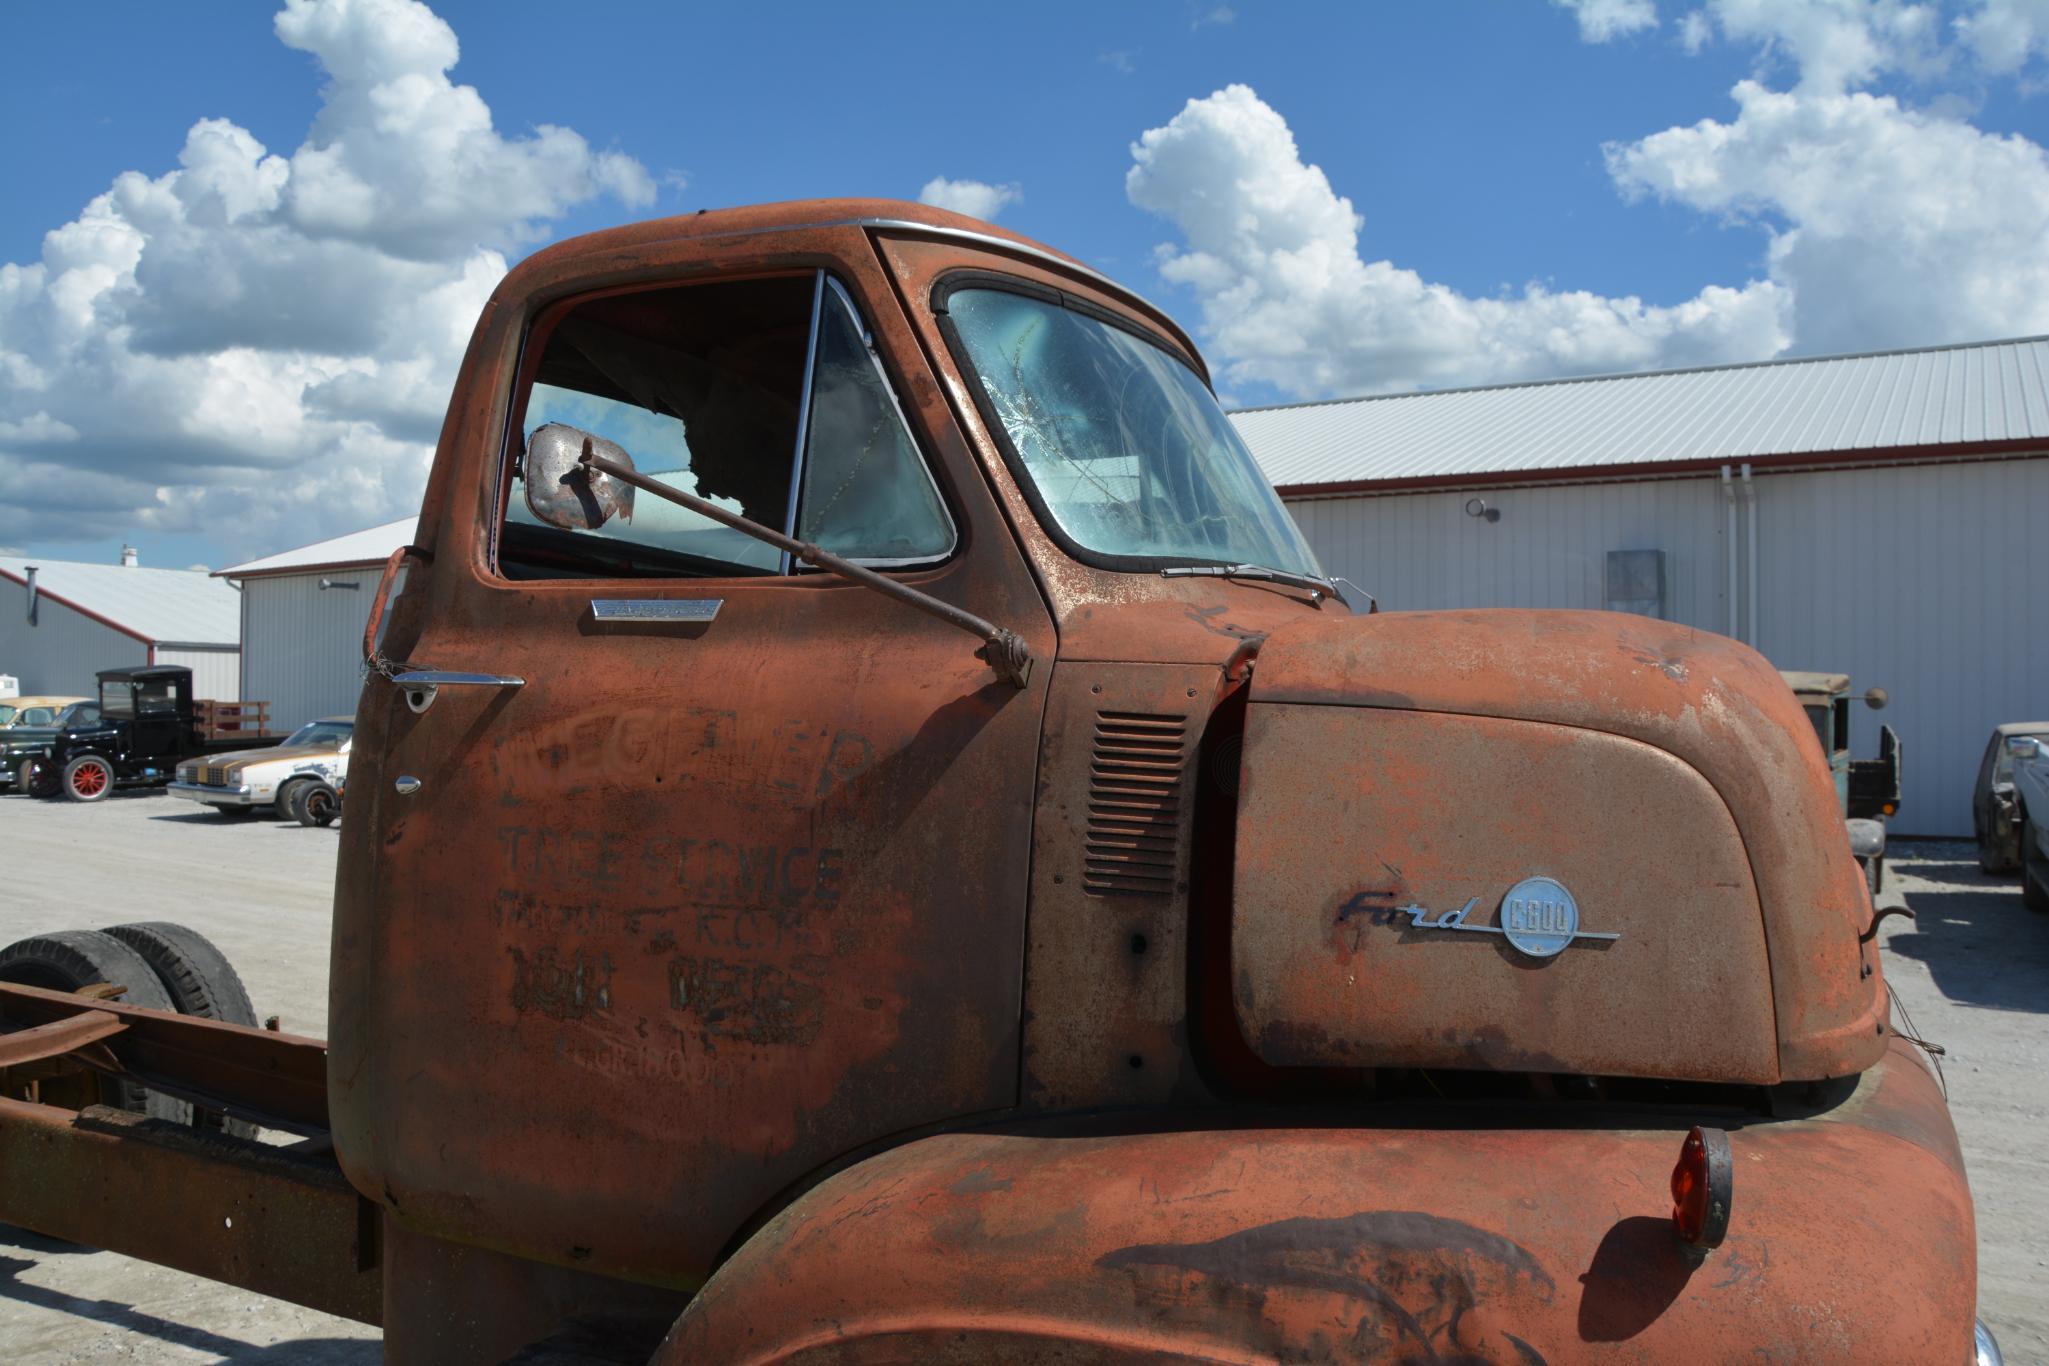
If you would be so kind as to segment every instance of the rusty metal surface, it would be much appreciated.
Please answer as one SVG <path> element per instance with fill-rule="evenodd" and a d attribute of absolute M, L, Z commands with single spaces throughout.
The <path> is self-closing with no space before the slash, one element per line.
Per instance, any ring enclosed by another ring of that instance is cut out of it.
<path fill-rule="evenodd" d="M 308 1159 L 275 1147 L 173 1125 L 98 1106 L 80 1112 L 0 1098 L 0 1222 L 140 1258 L 359 1321 L 378 1324 L 381 1313 L 376 1211 L 351 1189 L 331 1160 Z"/>
<path fill-rule="evenodd" d="M 589 1325 L 592 1331 L 580 1345 L 604 1350 L 537 1360 L 560 1362 L 644 1362 L 687 1301 L 679 1292 L 625 1283 L 589 1273 L 512 1257 L 483 1247 L 465 1246 L 427 1237 L 388 1217 L 383 1226 L 382 1257 L 384 1308 L 384 1366 L 496 1366 L 520 1349 L 548 1339 L 569 1324 Z"/>
<path fill-rule="evenodd" d="M 1026 998 L 1024 1101 L 1040 1108 L 1152 1103 L 1206 1094 L 1194 1071 L 1186 1028 L 1191 835 L 1198 780 L 1196 748 L 1222 678 L 1216 666 L 1061 664 L 1055 676 L 1044 727 L 1039 805 L 1035 814 Z"/>
<path fill-rule="evenodd" d="M 990 1352 L 1074 1359 L 1593 1362 L 1762 1359 L 1968 1361 L 1975 1254 L 1971 1208 L 1942 1101 L 1924 1067 L 1898 1052 L 1828 1117 L 1752 1124 L 1730 1133 L 1734 1189 L 1727 1241 L 1704 1255 L 1682 1247 L 1672 1226 L 1669 1178 L 1692 1120 L 1631 1117 L 1644 1127 L 1565 1130 L 1265 1127 L 1110 1135 L 1021 1131 L 945 1135 L 893 1150 L 816 1188 L 741 1249 L 684 1314 L 658 1362 L 984 1360 Z"/>
<path fill-rule="evenodd" d="M 841 228 L 619 248 L 598 241 L 542 253 L 507 278 L 459 382 L 420 532 L 432 551 L 389 610 L 384 652 L 443 668 L 518 675 L 517 693 L 447 693 L 423 716 L 374 679 L 361 702 L 338 880 L 330 1009 L 336 1144 L 351 1179 L 423 1232 L 585 1269 L 689 1288 L 754 1212 L 821 1163 L 884 1134 L 1016 1103 L 1027 865 L 1044 678 L 1022 691 L 994 678 L 951 627 L 826 576 L 658 581 L 503 580 L 491 567 L 505 407 L 525 321 L 543 299 L 580 288 L 829 266 L 858 302 L 963 533 L 956 558 L 906 581 L 1019 631 L 1040 659 L 1055 654 L 1048 614 L 962 438 L 950 424 L 864 233 Z M 717 620 L 694 632 L 589 621 L 591 598 L 679 592 L 723 598 Z M 414 796 L 393 790 L 401 774 L 419 779 Z"/>
<path fill-rule="evenodd" d="M 1518 718 L 1615 734 L 1664 750 L 1697 771 L 1724 802 L 1747 851 L 1765 927 L 1782 1076 L 1801 1079 L 1854 1074 L 1878 1059 L 1886 1044 L 1886 998 L 1877 956 L 1856 940 L 1871 918 L 1868 892 L 1843 837 L 1825 759 L 1791 693 L 1761 655 L 1733 641 L 1644 617 L 1584 612 L 1461 611 L 1398 613 L 1327 623 L 1299 623 L 1272 634 L 1259 656 L 1253 682 L 1254 701 Z M 1645 977 L 1634 989 L 1662 993 L 1665 981 Z M 1608 818 L 1633 831 L 1626 812 Z"/>
<path fill-rule="evenodd" d="M 85 1011 L 76 1015 L 60 1018 L 0 1035 L 0 1070 L 63 1055 L 123 1031 L 128 1025 L 110 1012 Z"/>
<path fill-rule="evenodd" d="M 15 984 L 0 984 L 0 1020 L 34 1026 L 86 1017 L 111 1016 L 124 1026 L 95 1045 L 109 1050 L 132 1076 L 182 1094 L 205 1097 L 212 1107 L 263 1118 L 263 1122 L 300 1131 L 323 1132 L 328 1124 L 326 1080 L 327 1046 L 320 1040 Z"/>
<path fill-rule="evenodd" d="M 1662 749 L 1595 730 L 1545 723 L 1377 708 L 1265 703 L 1257 664 L 1244 744 L 1231 950 L 1239 1021 L 1256 1054 L 1271 1064 L 1474 1068 L 1768 1083 L 1777 1081 L 1777 1042 L 1763 924 L 1744 846 L 1722 800 L 1698 773 Z M 1490 926 L 1507 891 L 1532 874 L 1558 879 L 1577 898 L 1580 928 L 1620 938 L 1572 943 L 1549 959 L 1525 955 L 1497 934 L 1421 928 L 1402 908 L 1420 905 L 1429 920 L 1473 904 L 1468 920 Z"/>

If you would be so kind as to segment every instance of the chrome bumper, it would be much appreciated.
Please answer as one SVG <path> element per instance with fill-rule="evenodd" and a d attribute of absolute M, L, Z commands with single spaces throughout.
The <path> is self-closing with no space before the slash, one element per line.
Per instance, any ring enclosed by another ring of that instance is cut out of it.
<path fill-rule="evenodd" d="M 256 804 L 249 785 L 232 788 L 174 781 L 168 785 L 168 791 L 174 795 L 190 800 L 215 805 L 231 805 L 246 806 Z"/>

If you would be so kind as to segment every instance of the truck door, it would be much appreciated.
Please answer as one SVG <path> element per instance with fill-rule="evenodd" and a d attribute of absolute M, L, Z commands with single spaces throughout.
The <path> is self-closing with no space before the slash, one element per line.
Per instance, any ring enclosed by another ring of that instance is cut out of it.
<path fill-rule="evenodd" d="M 516 273 L 472 348 L 422 522 L 439 532 L 394 609 L 385 652 L 416 666 L 517 678 L 519 685 L 443 687 L 423 710 L 374 677 L 359 709 L 337 908 L 331 1067 L 338 1146 L 352 1178 L 421 1231 L 659 1283 L 691 1285 L 756 1210 L 818 1166 L 896 1132 L 1015 1103 L 1034 756 L 1054 637 L 1042 599 L 938 393 L 864 233 L 851 228 L 808 232 L 803 265 L 744 237 L 697 244 L 656 282 L 529 307 L 518 291 L 548 284 Z M 622 445 L 640 470 L 906 580 L 1021 633 L 1043 664 L 1025 690 L 996 679 L 970 636 L 643 493 L 595 531 L 557 530 L 532 513 L 518 460 L 527 436 L 557 422 Z"/>

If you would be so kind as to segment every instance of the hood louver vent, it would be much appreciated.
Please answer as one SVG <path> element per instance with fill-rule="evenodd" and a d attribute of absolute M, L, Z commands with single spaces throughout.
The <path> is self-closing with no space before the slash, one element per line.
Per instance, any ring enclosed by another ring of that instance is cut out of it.
<path fill-rule="evenodd" d="M 1175 891 L 1181 859 L 1180 838 L 1187 727 L 1185 716 L 1100 711 L 1097 715 L 1091 771 L 1084 885 L 1090 895 L 1170 895 Z"/>

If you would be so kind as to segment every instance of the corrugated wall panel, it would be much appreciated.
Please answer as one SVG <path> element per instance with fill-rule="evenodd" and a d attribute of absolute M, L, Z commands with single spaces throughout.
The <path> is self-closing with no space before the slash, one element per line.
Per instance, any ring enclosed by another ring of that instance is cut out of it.
<path fill-rule="evenodd" d="M 1853 709 L 1853 754 L 1874 756 L 1881 721 L 1899 730 L 1906 753 L 1901 833 L 1969 835 L 1969 789 L 1992 726 L 2049 714 L 2049 540 L 2033 525 L 2049 502 L 2049 459 L 1760 475 L 1756 479 L 1759 620 L 1755 633 L 1733 628 L 1727 605 L 1723 497 L 1718 479 L 1707 478 L 1297 501 L 1289 504 L 1326 569 L 1377 595 L 1385 610 L 1493 606 L 1600 608 L 1607 550 L 1664 549 L 1669 617 L 1710 631 L 1754 635 L 1759 648 L 1781 668 L 1847 672 L 1858 689 L 1882 685 L 1893 699 L 1884 713 Z M 1465 514 L 1465 503 L 1476 496 L 1504 513 L 1495 524 Z M 1739 520 L 1734 552 L 1743 566 L 1746 526 Z M 1738 610 L 1747 598 L 1747 579 L 1739 579 Z"/>
<path fill-rule="evenodd" d="M 0 579 L 0 672 L 19 677 L 22 694 L 96 696 L 96 671 L 148 663 L 148 647 L 142 642 L 80 614 L 44 596 L 39 605 L 37 625 L 31 626 L 27 620 L 25 586 L 10 579 Z"/>
<path fill-rule="evenodd" d="M 2049 540 L 2029 525 L 2049 503 L 2049 459 L 1762 476 L 1758 482 L 1760 649 L 1780 667 L 1847 672 L 1857 690 L 1881 685 L 1892 697 L 1884 713 L 1853 707 L 1852 744 L 1856 757 L 1875 755 L 1879 724 L 1893 724 L 1905 748 L 1903 807 L 1894 827 L 1903 832 L 1970 835 L 1969 791 L 1993 725 L 2049 715 Z"/>
<path fill-rule="evenodd" d="M 244 692 L 246 699 L 269 701 L 273 729 L 288 730 L 313 718 L 354 713 L 361 686 L 361 639 L 379 575 L 376 570 L 249 579 L 244 582 Z M 323 577 L 334 586 L 321 590 Z"/>
<path fill-rule="evenodd" d="M 218 701 L 239 701 L 240 667 L 240 653 L 234 650 L 181 650 L 160 647 L 156 652 L 156 663 L 163 665 L 181 665 L 193 670 L 193 695 L 195 699 L 208 699 Z"/>

